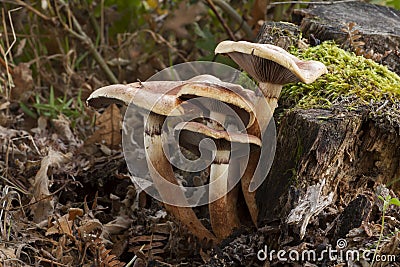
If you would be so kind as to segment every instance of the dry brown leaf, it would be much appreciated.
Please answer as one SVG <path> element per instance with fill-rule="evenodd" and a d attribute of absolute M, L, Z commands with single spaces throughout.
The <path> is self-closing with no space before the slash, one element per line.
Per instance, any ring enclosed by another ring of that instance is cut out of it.
<path fill-rule="evenodd" d="M 32 202 L 34 203 L 32 206 L 32 212 L 34 215 L 34 221 L 37 223 L 47 219 L 48 216 L 52 213 L 53 209 L 53 204 L 50 192 L 49 191 L 49 179 L 47 174 L 49 167 L 53 166 L 57 166 L 68 161 L 71 157 L 71 153 L 65 154 L 55 151 L 49 150 L 48 155 L 43 158 L 41 162 L 41 166 L 35 177 L 33 188 L 33 196 Z"/>
<path fill-rule="evenodd" d="M 103 226 L 99 220 L 95 219 L 86 219 L 82 221 L 82 225 L 79 227 L 78 228 L 78 232 L 80 236 L 83 240 L 90 240 L 91 238 L 91 236 L 97 236 L 101 234 L 103 230 Z"/>
<path fill-rule="evenodd" d="M 13 80 L 15 87 L 12 89 L 11 94 L 11 99 L 20 101 L 24 102 L 28 100 L 28 99 L 32 94 L 33 85 L 34 85 L 32 76 L 32 72 L 27 63 L 19 63 L 13 70 L 12 74 Z"/>
<path fill-rule="evenodd" d="M 381 251 L 381 255 L 399 255 L 400 251 L 400 232 L 397 232 L 382 248 Z"/>
<path fill-rule="evenodd" d="M 116 148 L 120 145 L 122 140 L 121 131 L 121 126 L 122 116 L 120 111 L 118 107 L 114 104 L 112 104 L 99 116 L 96 122 L 96 126 L 99 128 L 86 140 L 86 145 L 97 143 L 104 144 L 112 148 Z"/>
<path fill-rule="evenodd" d="M 14 253 L 14 248 L 5 246 L 5 243 L 0 243 L 0 266 L 3 266 L 1 265 L 3 261 L 3 260 L 8 259 L 16 258 L 15 251 Z"/>
<path fill-rule="evenodd" d="M 182 1 L 179 5 L 179 7 L 174 11 L 172 15 L 169 15 L 164 24 L 164 27 L 168 30 L 175 32 L 176 36 L 181 37 L 188 37 L 188 32 L 185 27 L 185 26 L 190 24 L 198 20 L 198 16 L 206 11 L 204 6 L 201 2 L 195 3 L 197 4 L 188 5 L 186 1 Z"/>
<path fill-rule="evenodd" d="M 68 118 L 64 115 L 60 114 L 57 119 L 53 119 L 52 121 L 55 129 L 59 137 L 64 141 L 73 146 L 76 146 L 78 143 L 70 127 L 71 123 Z"/>
<path fill-rule="evenodd" d="M 140 251 L 141 253 L 151 251 L 152 256 L 153 255 L 166 253 L 165 252 L 165 250 L 160 248 L 153 248 L 150 243 L 145 245 L 141 245 L 132 247 L 129 248 L 128 252 L 134 252 L 132 253 L 137 254 L 138 258 L 139 256 Z M 144 255 L 144 258 L 146 258 L 146 255 Z"/>
<path fill-rule="evenodd" d="M 65 234 L 71 236 L 72 236 L 72 230 L 73 222 L 72 220 L 68 220 L 68 214 L 65 215 L 53 222 L 53 226 L 47 229 L 45 236 L 46 234 L 46 236 L 54 234 Z"/>
<path fill-rule="evenodd" d="M 169 235 L 170 234 L 172 230 L 172 226 L 170 222 L 168 222 L 164 223 L 154 224 L 152 227 L 152 232 L 156 233 Z"/>
<path fill-rule="evenodd" d="M 108 234 L 118 234 L 123 231 L 129 229 L 130 226 L 133 221 L 130 217 L 126 216 L 119 216 L 114 220 L 113 221 L 106 223 L 108 224 L 103 225 L 104 232 Z"/>

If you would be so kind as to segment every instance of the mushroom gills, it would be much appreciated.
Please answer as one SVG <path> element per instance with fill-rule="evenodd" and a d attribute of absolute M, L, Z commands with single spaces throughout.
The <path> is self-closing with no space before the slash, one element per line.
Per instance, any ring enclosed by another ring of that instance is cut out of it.
<path fill-rule="evenodd" d="M 275 84 L 281 84 L 281 85 L 289 83 L 301 81 L 293 72 L 279 64 L 271 60 L 263 58 L 253 55 L 244 54 L 239 52 L 232 52 L 228 54 L 236 63 L 252 77 L 259 82 L 271 82 Z"/>

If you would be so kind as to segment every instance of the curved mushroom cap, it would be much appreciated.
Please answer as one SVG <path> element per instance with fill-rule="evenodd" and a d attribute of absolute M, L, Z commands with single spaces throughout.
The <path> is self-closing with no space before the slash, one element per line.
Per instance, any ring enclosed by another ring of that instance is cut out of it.
<path fill-rule="evenodd" d="M 179 141 L 180 145 L 193 151 L 193 147 L 199 149 L 200 141 L 206 138 L 212 138 L 216 142 L 217 148 L 230 149 L 230 146 L 233 151 L 241 150 L 241 144 L 246 145 L 250 145 L 250 149 L 254 150 L 262 146 L 262 142 L 257 136 L 242 133 L 238 132 L 230 132 L 222 130 L 218 130 L 207 126 L 207 125 L 197 122 L 192 121 L 190 122 L 182 122 L 177 124 L 174 128 L 175 132 L 180 132 L 180 136 Z M 236 153 L 236 156 L 245 156 L 240 153 Z M 197 155 L 196 151 L 194 151 Z"/>
<path fill-rule="evenodd" d="M 211 75 L 199 75 L 190 79 L 179 88 L 178 97 L 184 99 L 188 99 L 196 97 L 203 97 L 218 100 L 210 103 L 212 107 L 206 107 L 208 108 L 221 109 L 221 112 L 224 113 L 224 108 L 222 103 L 228 104 L 238 115 L 246 125 L 247 128 L 255 122 L 255 107 L 253 103 L 256 103 L 257 96 L 253 91 L 246 89 L 239 85 L 222 81 L 216 77 Z"/>
<path fill-rule="evenodd" d="M 311 83 L 317 79 L 320 76 L 327 73 L 327 69 L 323 63 L 316 61 L 304 61 L 299 59 L 280 47 L 269 44 L 252 43 L 245 41 L 233 42 L 235 41 L 224 41 L 219 43 L 215 50 L 215 53 L 226 54 L 230 57 L 242 68 L 247 72 L 255 79 L 260 82 L 267 82 L 275 84 L 283 84 L 300 81 L 306 83 Z"/>
<path fill-rule="evenodd" d="M 127 105 L 132 104 L 140 108 L 151 111 L 158 114 L 166 116 L 177 116 L 182 114 L 186 111 L 195 109 L 195 106 L 185 102 L 177 97 L 177 88 L 182 85 L 185 81 L 150 81 L 148 82 L 137 82 L 129 84 L 118 84 L 106 86 L 98 89 L 91 94 L 87 100 L 87 104 L 96 108 L 108 105 L 112 103 L 118 103 Z"/>

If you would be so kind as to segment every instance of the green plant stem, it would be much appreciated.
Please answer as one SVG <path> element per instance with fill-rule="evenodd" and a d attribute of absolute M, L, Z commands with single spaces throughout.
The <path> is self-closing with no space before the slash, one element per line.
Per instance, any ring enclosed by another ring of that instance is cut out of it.
<path fill-rule="evenodd" d="M 72 20 L 73 26 L 76 28 L 77 32 L 70 28 L 62 19 L 57 9 L 56 11 L 58 15 L 59 19 L 59 20 L 67 31 L 72 35 L 78 39 L 88 47 L 89 51 L 93 56 L 100 67 L 105 73 L 110 83 L 118 83 L 118 80 L 113 73 L 106 63 L 103 58 L 97 50 L 92 40 L 91 39 L 84 31 L 74 15 L 68 9 L 68 13 L 70 17 Z M 65 6 L 67 8 L 69 8 L 68 5 L 61 1 Z"/>
<path fill-rule="evenodd" d="M 221 15 L 218 12 L 213 2 L 213 0 L 206 0 L 209 6 L 212 10 L 223 27 L 231 39 L 231 40 L 236 41 L 236 39 L 233 33 L 226 23 L 223 19 Z"/>
<path fill-rule="evenodd" d="M 118 79 L 117 79 L 100 54 L 95 47 L 92 41 L 86 34 L 82 29 L 80 25 L 76 19 L 75 16 L 72 16 L 74 26 L 78 29 L 78 33 L 79 32 L 81 37 L 79 39 L 88 46 L 89 50 L 92 54 L 97 62 L 105 73 L 108 79 L 111 83 L 118 83 Z"/>
<path fill-rule="evenodd" d="M 214 4 L 218 6 L 226 13 L 235 21 L 238 23 L 246 34 L 249 39 L 253 41 L 255 38 L 255 37 L 250 26 L 247 23 L 231 6 L 223 0 L 213 0 Z"/>

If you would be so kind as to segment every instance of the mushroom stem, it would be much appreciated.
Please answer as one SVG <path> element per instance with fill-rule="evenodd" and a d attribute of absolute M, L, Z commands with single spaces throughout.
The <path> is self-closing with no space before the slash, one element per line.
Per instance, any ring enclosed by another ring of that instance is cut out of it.
<path fill-rule="evenodd" d="M 273 115 L 274 110 L 277 106 L 278 99 L 282 86 L 280 85 L 269 83 L 258 83 L 264 95 L 260 97 L 256 105 L 256 113 L 257 117 L 256 121 L 247 131 L 248 134 L 261 138 Z M 243 195 L 251 217 L 252 222 L 257 226 L 258 224 L 258 215 L 259 209 L 256 200 L 256 191 L 250 192 L 249 189 L 250 184 L 256 174 L 255 171 L 260 163 L 261 150 L 251 151 L 247 161 L 240 162 L 241 169 L 245 169 L 242 176 L 241 183 Z M 261 147 L 261 149 L 266 149 L 265 147 Z M 269 93 L 267 92 L 276 92 L 274 93 Z M 270 90 L 272 91 L 265 91 Z"/>
<path fill-rule="evenodd" d="M 211 199 L 215 199 L 215 196 L 223 196 L 209 204 L 210 219 L 212 228 L 218 239 L 224 239 L 231 235 L 234 229 L 240 227 L 240 223 L 236 204 L 238 195 L 238 187 L 236 186 L 230 191 L 228 193 L 229 181 L 229 176 L 233 174 L 234 168 L 236 166 L 229 165 L 230 155 L 230 151 L 226 150 L 218 149 L 215 154 L 215 158 L 210 170 L 210 181 L 209 194 Z"/>
<path fill-rule="evenodd" d="M 230 156 L 230 150 L 225 150 L 218 147 L 215 153 L 215 158 L 210 168 L 210 176 L 209 199 L 215 199 L 215 196 L 222 196 L 222 197 L 210 203 L 209 206 L 210 222 L 214 233 L 218 239 L 223 240 L 232 234 L 234 229 L 240 227 L 240 222 L 236 203 L 238 196 L 238 186 L 235 186 L 232 190 L 228 192 L 228 180 L 234 166 L 229 166 Z M 224 127 L 226 120 L 226 115 L 223 111 L 224 106 L 218 101 L 211 100 L 213 108 L 210 111 L 210 118 L 212 121 L 206 123 L 208 127 L 218 130 L 225 130 Z"/>
<path fill-rule="evenodd" d="M 154 184 L 163 200 L 167 203 L 172 203 L 177 198 L 183 202 L 186 198 L 183 191 L 175 188 L 172 193 L 171 186 L 168 186 L 168 182 L 178 185 L 171 165 L 164 153 L 162 143 L 162 127 L 165 117 L 151 112 L 145 124 L 144 146 L 148 156 L 147 159 L 149 170 L 151 176 Z M 216 238 L 199 220 L 192 209 L 188 207 L 181 207 L 165 204 L 166 210 L 176 218 L 178 219 L 201 240 L 216 242 Z"/>
<path fill-rule="evenodd" d="M 263 94 L 266 101 L 269 105 L 270 107 L 271 113 L 272 115 L 274 111 L 278 105 L 278 99 L 282 89 L 283 85 L 266 82 L 259 82 L 259 87 Z M 267 125 L 259 125 L 263 128 Z"/>
<path fill-rule="evenodd" d="M 252 222 L 257 226 L 258 224 L 258 207 L 255 196 L 256 192 L 250 192 L 249 189 L 250 184 L 253 177 L 259 161 L 260 155 L 260 151 L 254 151 L 250 153 L 246 166 L 242 162 L 240 167 L 245 169 L 241 180 L 241 184 L 243 195 L 251 217 Z"/>

